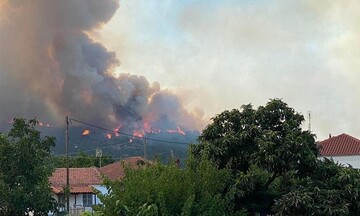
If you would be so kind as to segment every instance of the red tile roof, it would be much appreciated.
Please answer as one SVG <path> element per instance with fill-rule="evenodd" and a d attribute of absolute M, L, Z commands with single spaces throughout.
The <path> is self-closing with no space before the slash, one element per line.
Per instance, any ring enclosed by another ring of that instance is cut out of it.
<path fill-rule="evenodd" d="M 318 143 L 318 144 L 320 148 L 320 154 L 323 156 L 343 156 L 356 155 L 360 155 L 360 140 L 353 137 L 349 135 L 343 133 L 343 134 L 336 136 L 334 136 Z"/>
<path fill-rule="evenodd" d="M 69 173 L 70 193 L 93 193 L 93 189 L 90 185 L 102 185 L 102 179 L 101 174 L 112 180 L 122 178 L 124 175 L 124 165 L 128 165 L 132 167 L 136 167 L 140 163 L 141 163 L 145 160 L 140 157 L 130 157 L 120 161 L 116 162 L 112 164 L 99 168 L 94 167 L 86 168 L 69 168 Z M 63 193 L 63 188 L 66 184 L 66 168 L 57 168 L 52 175 L 49 180 L 51 184 L 53 192 L 56 194 Z"/>
<path fill-rule="evenodd" d="M 138 163 L 143 163 L 144 161 L 145 160 L 141 157 L 129 157 L 124 160 L 116 162 L 100 168 L 100 172 L 107 177 L 112 180 L 117 179 L 124 177 L 124 170 L 125 166 L 135 167 L 140 164 Z"/>
<path fill-rule="evenodd" d="M 94 193 L 94 188 L 90 186 L 71 186 L 70 193 L 73 194 L 81 194 L 90 193 Z M 54 187 L 52 185 L 52 190 L 55 194 L 59 194 L 63 193 L 63 187 L 58 187 L 60 186 Z"/>
<path fill-rule="evenodd" d="M 93 191 L 90 185 L 100 185 L 102 182 L 101 176 L 98 168 L 94 167 L 88 168 L 69 168 L 69 181 L 71 189 L 70 190 L 71 193 L 79 193 L 79 191 L 86 193 L 92 193 Z M 57 168 L 52 175 L 49 180 L 52 186 L 54 193 L 62 193 L 63 188 L 66 184 L 66 168 Z"/>

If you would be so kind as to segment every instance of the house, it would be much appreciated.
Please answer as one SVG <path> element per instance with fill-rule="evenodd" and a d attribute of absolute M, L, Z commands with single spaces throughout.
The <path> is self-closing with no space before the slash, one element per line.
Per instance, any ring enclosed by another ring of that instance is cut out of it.
<path fill-rule="evenodd" d="M 329 138 L 325 140 L 319 142 L 318 145 L 320 148 L 320 154 L 322 157 L 331 158 L 336 162 L 340 164 L 346 165 L 350 165 L 355 168 L 360 168 L 360 140 L 347 134 L 344 133 L 337 136 L 333 136 L 329 135 Z"/>
<path fill-rule="evenodd" d="M 125 159 L 100 168 L 95 167 L 83 168 L 69 168 L 69 183 L 70 187 L 69 204 L 69 210 L 72 215 L 77 215 L 84 211 L 88 211 L 92 212 L 92 206 L 101 203 L 95 193 L 95 189 L 105 194 L 107 190 L 102 184 L 102 175 L 112 180 L 124 178 L 124 166 L 137 167 L 137 166 L 145 163 L 143 158 L 139 157 L 130 157 Z M 66 168 L 56 168 L 49 180 L 54 196 L 59 203 L 60 211 L 64 211 L 66 208 L 65 198 L 63 189 L 66 185 L 66 181 L 67 177 Z"/>

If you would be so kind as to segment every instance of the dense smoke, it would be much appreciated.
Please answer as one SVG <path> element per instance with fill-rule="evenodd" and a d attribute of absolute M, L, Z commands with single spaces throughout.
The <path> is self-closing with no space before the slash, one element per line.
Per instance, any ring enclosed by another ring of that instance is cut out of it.
<path fill-rule="evenodd" d="M 159 83 L 151 83 L 143 76 L 124 74 L 114 77 L 113 72 L 120 62 L 114 52 L 110 52 L 101 44 L 96 42 L 89 36 L 91 32 L 98 30 L 102 25 L 109 21 L 119 6 L 118 0 L 63 0 L 59 1 L 37 0 L 26 1 L 0 0 L 0 102 L 1 110 L 0 118 L 1 122 L 5 122 L 14 117 L 38 118 L 47 121 L 62 124 L 65 115 L 104 126 L 115 127 L 120 124 L 129 128 L 148 122 L 158 127 L 173 127 L 180 126 L 189 129 L 199 129 L 204 126 L 201 117 L 188 111 L 184 106 L 180 97 L 170 91 L 161 89 Z"/>

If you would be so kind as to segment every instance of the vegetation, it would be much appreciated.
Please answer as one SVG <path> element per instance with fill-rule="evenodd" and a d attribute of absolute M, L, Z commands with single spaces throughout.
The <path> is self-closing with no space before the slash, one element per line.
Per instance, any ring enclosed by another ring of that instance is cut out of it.
<path fill-rule="evenodd" d="M 96 209 L 103 215 L 254 215 L 258 214 L 263 215 L 271 214 L 278 215 L 359 215 L 360 201 L 359 197 L 360 181 L 360 172 L 350 167 L 343 167 L 327 159 L 319 160 L 319 150 L 315 142 L 315 135 L 308 131 L 304 131 L 301 127 L 304 117 L 279 99 L 272 99 L 265 105 L 255 109 L 250 105 L 243 105 L 240 110 L 225 111 L 212 119 L 213 123 L 207 126 L 199 138 L 199 144 L 190 145 L 189 156 L 185 169 L 180 169 L 173 165 L 165 165 L 157 163 L 136 169 L 127 169 L 125 179 L 118 181 L 104 181 L 110 192 L 106 195 L 100 195 L 103 204 Z"/>
<path fill-rule="evenodd" d="M 218 170 L 208 161 L 204 160 L 198 162 L 190 158 L 185 169 L 178 168 L 176 164 L 170 165 L 165 165 L 158 162 L 141 166 L 136 169 L 126 169 L 125 178 L 120 181 L 105 181 L 105 185 L 110 189 L 110 193 L 106 195 L 98 194 L 104 205 L 97 206 L 96 210 L 103 215 L 224 215 L 230 207 L 226 201 L 226 197 L 222 193 L 229 181 L 230 173 L 226 170 Z"/>
<path fill-rule="evenodd" d="M 315 142 L 315 135 L 301 128 L 304 117 L 279 99 L 272 99 L 265 105 L 255 109 L 250 105 L 244 105 L 238 110 L 225 111 L 213 118 L 213 122 L 206 127 L 199 138 L 199 144 L 190 145 L 188 159 L 184 168 L 180 168 L 174 161 L 166 165 L 158 161 L 139 165 L 135 168 L 126 167 L 124 179 L 112 181 L 104 178 L 104 183 L 110 192 L 106 194 L 97 194 L 103 203 L 94 207 L 99 215 L 247 215 L 360 215 L 360 171 L 349 167 L 344 167 L 327 158 L 319 159 L 319 150 Z M 50 147 L 54 145 L 54 138 L 48 137 L 41 138 L 39 132 L 35 130 L 36 120 L 15 119 L 12 130 L 7 134 L 0 134 L 0 215 L 23 215 L 29 208 L 34 210 L 36 215 L 46 215 L 49 210 L 54 210 L 56 204 L 52 197 L 48 178 L 53 170 L 51 163 L 64 167 L 63 158 L 50 158 Z M 81 153 L 69 162 L 71 167 L 97 166 L 99 160 L 95 157 Z M 103 163 L 111 163 L 112 159 L 105 156 Z"/>
<path fill-rule="evenodd" d="M 332 160 L 325 159 L 322 161 L 318 161 L 318 165 L 315 171 L 310 175 L 304 178 L 295 178 L 289 179 L 287 193 L 285 193 L 275 201 L 275 205 L 273 207 L 273 211 L 280 215 L 356 215 L 360 215 L 360 201 L 359 197 L 360 183 L 360 174 L 359 170 L 348 167 L 342 167 L 332 161 Z"/>
<path fill-rule="evenodd" d="M 9 133 L 0 135 L 0 215 L 10 216 L 15 215 L 23 215 L 29 210 L 33 210 L 36 215 L 47 215 L 48 211 L 55 210 L 56 203 L 53 198 L 48 179 L 53 170 L 49 163 L 50 159 L 50 147 L 54 145 L 54 138 L 50 137 L 41 138 L 40 133 L 35 128 L 37 120 L 31 120 L 27 122 L 23 119 L 14 119 L 13 127 Z"/>
<path fill-rule="evenodd" d="M 244 209 L 250 213 L 289 215 L 355 215 L 359 210 L 359 198 L 358 194 L 359 186 L 359 171 L 351 168 L 344 168 L 329 160 L 319 160 L 319 151 L 315 142 L 314 135 L 307 131 L 303 131 L 301 127 L 304 117 L 279 99 L 274 99 L 255 110 L 251 105 L 245 105 L 239 110 L 226 111 L 215 117 L 212 124 L 208 125 L 200 137 L 200 144 L 191 146 L 191 153 L 196 159 L 206 154 L 210 160 L 214 161 L 219 169 L 229 168 L 232 172 L 232 183 L 228 186 L 228 191 L 233 193 L 234 212 Z"/>
<path fill-rule="evenodd" d="M 81 152 L 74 157 L 69 157 L 69 166 L 70 168 L 91 167 L 95 166 L 96 167 L 100 167 L 100 159 L 94 155 L 85 154 L 84 152 Z M 52 158 L 52 162 L 56 168 L 66 167 L 66 157 L 64 156 L 53 156 Z M 111 156 L 107 155 L 103 155 L 101 158 L 101 166 L 104 166 L 113 163 L 114 161 Z"/>

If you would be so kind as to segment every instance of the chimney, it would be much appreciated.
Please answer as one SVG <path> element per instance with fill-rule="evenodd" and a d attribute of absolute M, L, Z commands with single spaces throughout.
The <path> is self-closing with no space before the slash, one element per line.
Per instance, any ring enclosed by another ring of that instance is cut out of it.
<path fill-rule="evenodd" d="M 332 136 L 330 132 L 329 134 L 329 138 L 333 137 Z"/>

